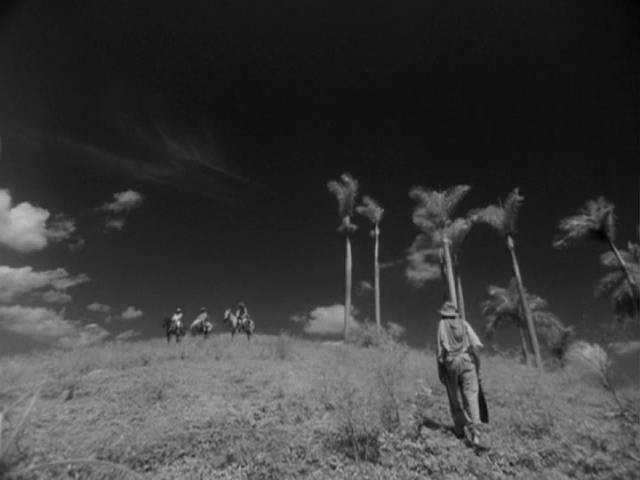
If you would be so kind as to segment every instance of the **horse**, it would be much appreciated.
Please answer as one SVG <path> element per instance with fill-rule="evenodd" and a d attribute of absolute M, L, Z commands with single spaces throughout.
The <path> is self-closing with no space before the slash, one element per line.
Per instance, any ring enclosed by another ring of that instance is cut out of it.
<path fill-rule="evenodd" d="M 243 319 L 239 318 L 230 310 L 232 309 L 227 309 L 224 314 L 224 323 L 228 325 L 230 328 L 232 339 L 236 333 L 244 333 L 247 335 L 247 339 L 250 340 L 251 336 L 255 330 L 255 322 L 251 318 L 247 317 Z"/>
<path fill-rule="evenodd" d="M 179 343 L 182 336 L 186 335 L 186 329 L 182 321 L 178 320 L 174 320 L 170 317 L 165 317 L 162 324 L 166 331 L 167 343 L 171 343 L 170 342 L 171 335 L 175 335 L 177 344 Z"/>
<path fill-rule="evenodd" d="M 195 322 L 191 325 L 190 330 L 192 335 L 203 335 L 205 339 L 213 330 L 213 323 L 206 320 L 197 323 Z"/>
<path fill-rule="evenodd" d="M 242 330 L 241 323 L 240 319 L 233 313 L 231 309 L 226 309 L 224 313 L 223 323 L 229 326 L 231 335 L 233 340 L 234 335 Z"/>
<path fill-rule="evenodd" d="M 250 340 L 252 334 L 254 333 L 255 329 L 255 323 L 251 318 L 247 317 L 241 323 L 241 331 L 242 331 L 247 335 L 247 339 Z"/>

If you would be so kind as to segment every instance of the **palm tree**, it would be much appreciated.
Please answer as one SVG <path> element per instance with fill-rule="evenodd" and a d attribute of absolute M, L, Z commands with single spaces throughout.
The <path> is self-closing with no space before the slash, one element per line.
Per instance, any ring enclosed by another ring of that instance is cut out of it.
<path fill-rule="evenodd" d="M 507 288 L 492 285 L 488 287 L 488 293 L 490 298 L 481 304 L 482 310 L 488 321 L 485 327 L 485 334 L 490 338 L 499 329 L 510 325 L 521 326 L 523 322 L 524 311 L 522 299 L 517 280 L 514 276 Z M 544 298 L 525 292 L 525 301 L 543 340 L 555 358 L 562 360 L 573 334 L 573 327 L 567 327 L 552 313 L 545 309 L 548 305 Z M 526 362 L 527 343 L 526 338 L 521 334 L 522 351 Z"/>
<path fill-rule="evenodd" d="M 528 304 L 525 300 L 525 290 L 515 248 L 515 235 L 517 231 L 517 223 L 518 215 L 524 199 L 519 193 L 519 189 L 515 188 L 507 197 L 503 204 L 489 206 L 472 213 L 476 220 L 482 221 L 493 227 L 505 238 L 511 257 L 517 288 L 524 314 L 524 321 L 520 326 L 522 338 L 528 337 L 535 357 L 536 365 L 541 366 L 541 358 L 539 344 L 532 315 Z M 526 361 L 530 364 L 529 351 L 528 345 L 524 350 Z M 523 344 L 529 343 L 524 340 Z"/>
<path fill-rule="evenodd" d="M 384 209 L 372 198 L 368 196 L 364 196 L 362 200 L 362 204 L 356 208 L 357 213 L 367 217 L 373 226 L 371 234 L 374 238 L 374 287 L 375 309 L 375 318 L 378 331 L 381 327 L 380 287 L 379 243 L 380 231 L 380 223 L 384 214 Z"/>
<path fill-rule="evenodd" d="M 573 241 L 582 238 L 588 238 L 602 243 L 606 243 L 615 257 L 628 282 L 631 289 L 637 292 L 638 284 L 625 260 L 614 243 L 615 235 L 615 222 L 614 205 L 601 196 L 594 200 L 588 200 L 576 215 L 562 219 L 559 224 L 559 229 L 564 233 L 555 239 L 553 245 L 557 248 L 563 248 Z"/>
<path fill-rule="evenodd" d="M 353 215 L 355 203 L 358 191 L 358 181 L 353 178 L 349 173 L 343 173 L 338 181 L 334 180 L 328 182 L 327 187 L 330 192 L 334 194 L 338 202 L 338 206 L 341 223 L 337 230 L 345 236 L 345 303 L 344 326 L 344 340 L 347 341 L 349 334 L 349 320 L 351 313 L 352 268 L 352 257 L 350 236 L 357 230 L 357 226 L 352 223 L 351 219 Z"/>
<path fill-rule="evenodd" d="M 633 318 L 637 315 L 640 315 L 640 292 L 636 289 L 632 288 L 632 283 L 627 281 L 626 274 L 620 269 L 620 265 L 616 255 L 612 252 L 606 252 L 601 255 L 601 263 L 612 270 L 601 278 L 596 288 L 596 296 L 601 297 L 607 297 L 611 299 L 615 315 L 618 319 Z M 619 253 L 632 277 L 633 277 L 636 285 L 640 284 L 640 244 L 629 242 L 627 250 L 622 250 Z"/>
<path fill-rule="evenodd" d="M 457 247 L 468 232 L 472 224 L 471 220 L 464 218 L 452 219 L 453 213 L 460 202 L 466 195 L 471 187 L 466 185 L 458 185 L 443 191 L 429 190 L 422 187 L 415 187 L 410 190 L 409 195 L 417 204 L 414 208 L 412 221 L 422 232 L 416 238 L 409 251 L 411 255 L 422 251 L 426 253 L 422 257 L 427 261 L 438 252 L 447 282 L 449 297 L 456 307 L 459 307 L 452 254 L 452 246 L 455 240 Z"/>

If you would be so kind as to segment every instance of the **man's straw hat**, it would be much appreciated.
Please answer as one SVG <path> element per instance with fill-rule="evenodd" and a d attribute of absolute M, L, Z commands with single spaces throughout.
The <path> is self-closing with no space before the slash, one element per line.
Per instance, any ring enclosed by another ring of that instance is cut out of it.
<path fill-rule="evenodd" d="M 446 301 L 443 305 L 439 312 L 442 317 L 457 317 L 458 313 L 457 309 L 454 304 L 450 301 Z"/>

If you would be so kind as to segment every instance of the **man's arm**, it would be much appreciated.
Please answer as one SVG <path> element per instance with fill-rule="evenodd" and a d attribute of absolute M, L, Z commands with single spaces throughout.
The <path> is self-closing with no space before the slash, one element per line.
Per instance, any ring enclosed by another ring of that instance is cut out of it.
<path fill-rule="evenodd" d="M 475 349 L 484 347 L 478 336 L 471 326 L 466 320 L 465 322 L 465 326 L 467 330 L 469 342 L 470 346 Z"/>

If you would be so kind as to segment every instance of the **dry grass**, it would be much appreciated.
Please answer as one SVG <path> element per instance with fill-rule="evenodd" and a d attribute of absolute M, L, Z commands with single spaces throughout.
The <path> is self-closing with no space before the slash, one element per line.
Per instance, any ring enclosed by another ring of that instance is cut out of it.
<path fill-rule="evenodd" d="M 0 359 L 0 405 L 4 414 L 2 445 L 15 444 L 10 461 L 3 459 L 4 474 L 22 472 L 21 478 L 154 478 L 271 479 L 304 478 L 331 479 L 348 478 L 636 478 L 640 467 L 640 425 L 609 415 L 615 406 L 599 384 L 561 372 L 541 375 L 505 358 L 483 358 L 483 381 L 491 415 L 492 450 L 479 456 L 452 435 L 446 393 L 438 382 L 433 355 L 390 343 L 372 349 L 349 345 L 324 345 L 282 335 L 273 337 L 257 336 L 251 340 L 218 335 L 208 339 L 188 338 L 178 345 L 160 340 L 108 344 L 88 349 Z M 24 422 L 20 423 L 31 399 L 35 398 Z M 639 393 L 629 387 L 622 394 L 629 396 Z M 32 397 L 38 387 L 41 395 Z"/>

